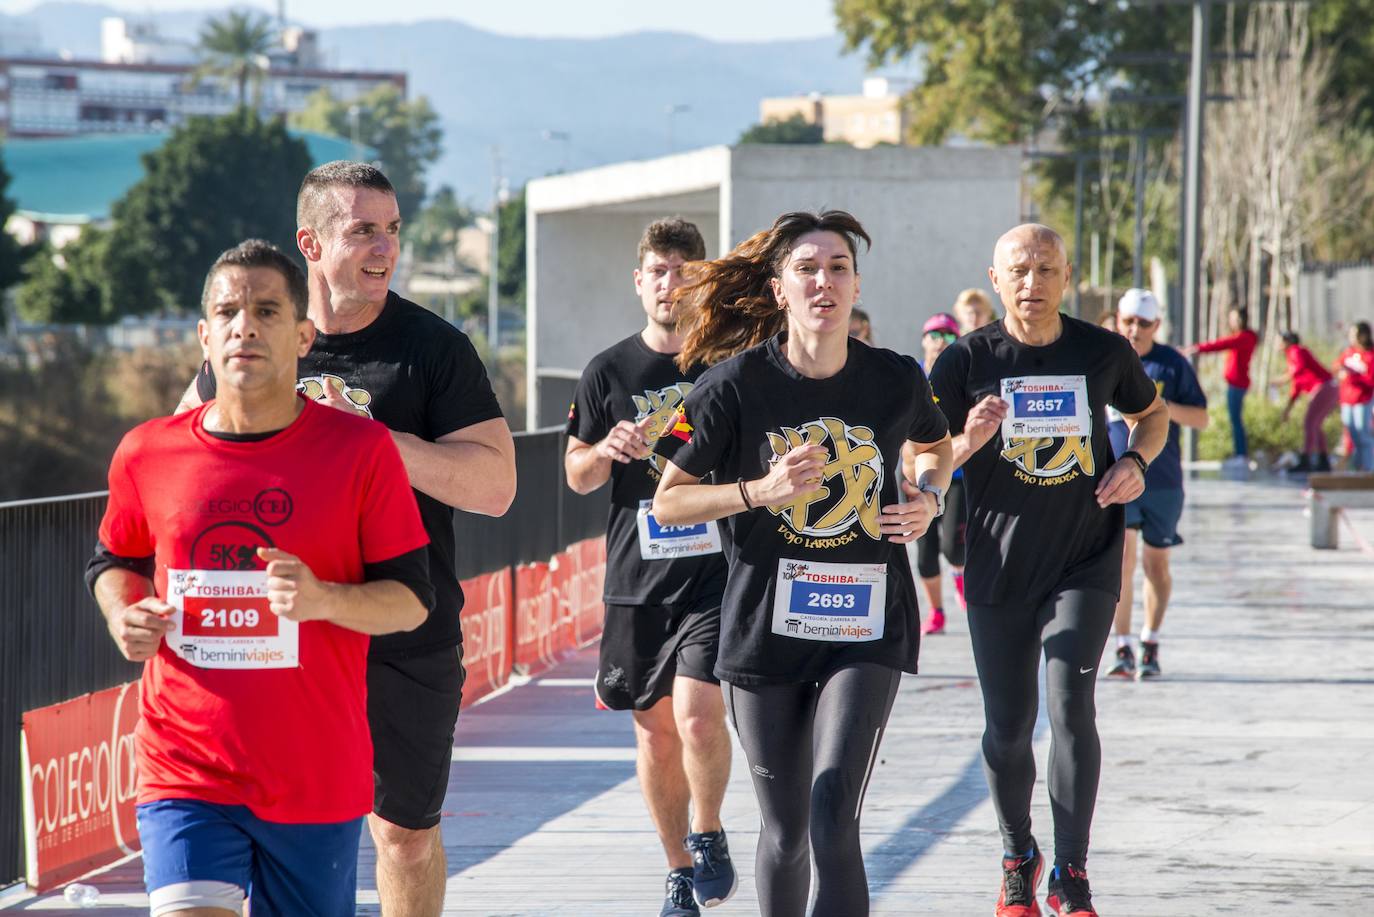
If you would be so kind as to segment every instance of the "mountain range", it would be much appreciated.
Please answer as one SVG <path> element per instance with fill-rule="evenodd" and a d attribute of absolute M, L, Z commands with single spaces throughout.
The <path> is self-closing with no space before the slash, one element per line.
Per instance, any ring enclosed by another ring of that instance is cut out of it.
<path fill-rule="evenodd" d="M 428 174 L 431 187 L 447 183 L 475 205 L 486 206 L 492 194 L 494 148 L 498 148 L 502 172 L 515 188 L 531 177 L 734 141 L 743 130 L 757 121 L 760 98 L 822 92 L 858 94 L 866 69 L 861 55 L 845 55 L 838 35 L 802 40 L 720 42 L 676 31 L 639 32 L 595 39 L 530 38 L 497 34 L 447 20 L 318 29 L 330 67 L 405 71 L 411 96 L 426 95 L 441 119 L 445 134 L 443 156 Z M 209 12 L 130 13 L 96 3 L 46 2 L 25 13 L 0 18 L 0 30 L 9 19 L 38 32 L 44 47 L 84 59 L 99 58 L 99 21 L 108 15 L 153 22 L 168 37 L 192 37 Z"/>

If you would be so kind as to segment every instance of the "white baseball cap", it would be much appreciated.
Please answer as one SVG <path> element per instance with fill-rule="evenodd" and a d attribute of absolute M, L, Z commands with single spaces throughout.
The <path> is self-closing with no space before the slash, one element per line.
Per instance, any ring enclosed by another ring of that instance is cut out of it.
<path fill-rule="evenodd" d="M 1146 289 L 1133 288 L 1127 290 L 1118 302 L 1118 313 L 1122 318 L 1135 317 L 1147 322 L 1156 322 L 1160 316 L 1160 310 L 1158 302 L 1152 292 Z"/>

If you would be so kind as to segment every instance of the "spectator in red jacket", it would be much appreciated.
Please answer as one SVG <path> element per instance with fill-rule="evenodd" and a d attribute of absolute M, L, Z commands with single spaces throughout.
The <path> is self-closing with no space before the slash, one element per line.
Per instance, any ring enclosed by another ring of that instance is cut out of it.
<path fill-rule="evenodd" d="M 1348 433 L 1353 447 L 1350 469 L 1361 471 L 1374 471 L 1374 424 L 1371 417 L 1371 409 L 1374 404 L 1374 340 L 1369 322 L 1360 321 L 1351 326 L 1349 334 L 1350 346 L 1338 357 L 1335 368 L 1339 379 L 1339 400 L 1342 421 Z"/>
<path fill-rule="evenodd" d="M 1243 418 L 1243 402 L 1251 383 L 1249 372 L 1250 364 L 1258 342 L 1257 334 L 1249 327 L 1247 310 L 1234 306 L 1228 314 L 1229 335 L 1180 349 L 1187 357 L 1197 353 L 1227 352 L 1222 374 L 1227 384 L 1227 408 L 1232 430 L 1233 456 L 1226 462 L 1229 467 L 1248 468 L 1248 447 Z"/>
<path fill-rule="evenodd" d="M 1290 470 L 1296 472 L 1327 471 L 1331 469 L 1328 453 L 1328 442 L 1322 428 L 1326 417 L 1338 407 L 1338 388 L 1334 377 L 1300 341 L 1299 335 L 1290 331 L 1282 334 L 1281 339 L 1288 366 L 1286 378 L 1290 385 L 1290 396 L 1282 415 L 1285 422 L 1293 406 L 1303 394 L 1312 394 L 1303 420 L 1304 436 L 1303 455 L 1299 463 Z"/>

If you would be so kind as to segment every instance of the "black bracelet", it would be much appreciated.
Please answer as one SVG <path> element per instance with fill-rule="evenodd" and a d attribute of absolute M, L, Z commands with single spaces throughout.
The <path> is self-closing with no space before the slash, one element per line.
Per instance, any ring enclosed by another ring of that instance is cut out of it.
<path fill-rule="evenodd" d="M 755 508 L 748 497 L 745 488 L 745 483 L 742 477 L 737 480 L 740 493 L 747 510 L 751 510 Z"/>
<path fill-rule="evenodd" d="M 1148 464 L 1141 454 L 1135 450 L 1126 450 L 1121 456 L 1121 458 L 1131 458 L 1138 466 L 1143 476 L 1148 471 Z"/>

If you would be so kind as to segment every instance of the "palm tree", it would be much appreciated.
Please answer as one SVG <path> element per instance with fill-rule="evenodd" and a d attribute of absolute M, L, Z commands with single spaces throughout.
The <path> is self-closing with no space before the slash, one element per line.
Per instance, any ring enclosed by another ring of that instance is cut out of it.
<path fill-rule="evenodd" d="M 207 76 L 212 76 L 236 86 L 239 107 L 246 106 L 249 82 L 253 83 L 256 92 L 268 68 L 267 53 L 275 46 L 276 36 L 269 16 L 248 11 L 230 10 L 223 18 L 209 19 L 199 34 L 198 47 L 202 60 L 193 77 L 198 80 Z"/>

